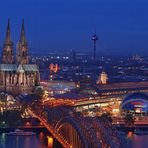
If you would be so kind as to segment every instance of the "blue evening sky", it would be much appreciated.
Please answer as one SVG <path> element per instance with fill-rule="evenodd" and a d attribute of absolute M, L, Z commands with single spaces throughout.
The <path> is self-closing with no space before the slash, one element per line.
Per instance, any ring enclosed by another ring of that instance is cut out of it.
<path fill-rule="evenodd" d="M 91 38 L 92 34 L 93 36 L 95 25 L 97 29 L 97 34 L 99 38 L 98 46 L 97 50 L 100 51 L 110 53 L 148 53 L 148 0 L 0 0 L 0 47 L 1 47 L 5 37 L 5 32 L 7 23 L 7 19 L 10 18 L 11 22 L 11 26 L 12 38 L 15 46 L 19 38 L 22 17 L 25 19 L 25 25 L 26 33 L 28 41 L 30 48 L 34 50 L 55 51 L 68 51 L 71 49 L 82 52 L 84 51 L 91 52 L 92 48 L 92 43 Z"/>

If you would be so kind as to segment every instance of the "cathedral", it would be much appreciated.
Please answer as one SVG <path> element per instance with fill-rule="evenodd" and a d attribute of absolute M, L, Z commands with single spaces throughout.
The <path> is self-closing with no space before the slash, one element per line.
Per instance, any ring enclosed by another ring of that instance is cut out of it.
<path fill-rule="evenodd" d="M 30 93 L 34 90 L 35 86 L 38 86 L 39 84 L 40 78 L 38 66 L 34 64 L 29 64 L 28 47 L 27 41 L 26 39 L 24 25 L 24 21 L 22 22 L 22 26 L 21 30 L 20 39 L 17 45 L 17 47 L 16 52 L 14 52 L 13 45 L 13 43 L 11 39 L 10 26 L 10 21 L 8 20 L 7 30 L 6 32 L 6 36 L 3 47 L 2 51 L 2 55 L 0 67 L 0 91 L 4 91 L 16 95 L 24 93 Z M 16 53 L 16 57 L 14 54 L 14 53 Z"/>

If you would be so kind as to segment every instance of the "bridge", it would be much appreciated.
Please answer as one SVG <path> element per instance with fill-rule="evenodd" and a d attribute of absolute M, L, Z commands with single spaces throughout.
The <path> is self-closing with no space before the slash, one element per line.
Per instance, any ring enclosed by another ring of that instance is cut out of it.
<path fill-rule="evenodd" d="M 41 103 L 38 104 L 34 105 L 29 105 L 28 108 L 28 112 L 34 117 L 35 117 L 40 120 L 40 121 L 49 131 L 61 144 L 63 147 L 68 148 L 117 148 L 121 147 L 120 148 L 124 147 L 124 142 L 115 128 L 109 121 L 102 117 L 82 117 L 84 116 L 80 113 L 76 113 L 70 106 L 56 106 L 50 107 L 45 105 L 41 105 Z"/>
<path fill-rule="evenodd" d="M 53 137 L 59 141 L 63 147 L 68 148 L 120 148 L 124 147 L 124 141 L 116 129 L 106 118 L 100 117 L 95 116 L 97 117 L 84 116 L 80 113 L 74 110 L 73 101 L 60 102 L 54 101 L 56 103 L 44 103 L 38 100 L 38 101 L 33 103 L 27 104 L 27 109 L 31 116 L 35 117 L 40 120 L 40 121 L 47 129 L 53 136 Z M 17 98 L 18 100 L 21 96 L 23 98 L 22 94 Z M 96 100 L 92 100 L 92 103 L 94 103 L 93 101 L 97 101 Z"/>

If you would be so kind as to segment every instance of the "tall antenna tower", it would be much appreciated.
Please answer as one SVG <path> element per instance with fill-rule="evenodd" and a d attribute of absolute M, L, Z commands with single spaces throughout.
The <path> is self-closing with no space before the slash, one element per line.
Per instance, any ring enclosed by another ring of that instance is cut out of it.
<path fill-rule="evenodd" d="M 96 30 L 95 28 L 95 32 L 91 39 L 92 39 L 93 43 L 93 52 L 94 50 L 93 57 L 94 62 L 96 59 L 96 43 L 98 39 L 97 35 L 96 34 Z"/>

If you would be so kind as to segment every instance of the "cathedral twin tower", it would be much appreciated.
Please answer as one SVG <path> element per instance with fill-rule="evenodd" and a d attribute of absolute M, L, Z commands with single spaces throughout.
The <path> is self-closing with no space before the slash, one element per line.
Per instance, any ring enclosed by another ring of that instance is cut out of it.
<path fill-rule="evenodd" d="M 16 63 L 19 64 L 28 64 L 28 47 L 25 34 L 24 24 L 24 20 L 23 19 L 22 24 L 21 33 L 19 42 L 17 46 L 16 57 Z M 15 59 L 13 49 L 13 43 L 11 39 L 10 26 L 10 20 L 8 20 L 7 30 L 6 33 L 6 37 L 3 48 L 2 55 L 2 63 L 5 64 L 13 64 L 15 63 Z"/>
<path fill-rule="evenodd" d="M 38 86 L 40 82 L 40 75 L 38 67 L 36 64 L 29 64 L 28 55 L 28 47 L 25 35 L 24 25 L 24 21 L 23 20 L 22 25 L 20 39 L 17 46 L 16 56 L 16 60 L 15 60 L 13 48 L 13 43 L 11 39 L 10 28 L 10 22 L 8 19 L 8 24 L 6 33 L 6 37 L 3 48 L 2 53 L 2 64 L 0 64 L 0 91 L 4 91 L 13 94 L 32 93 L 36 86 Z"/>

